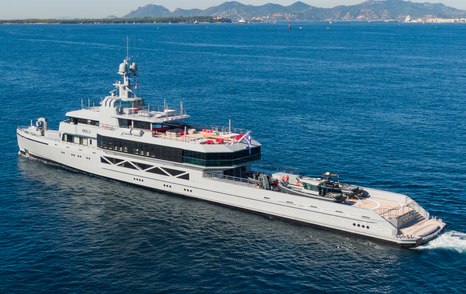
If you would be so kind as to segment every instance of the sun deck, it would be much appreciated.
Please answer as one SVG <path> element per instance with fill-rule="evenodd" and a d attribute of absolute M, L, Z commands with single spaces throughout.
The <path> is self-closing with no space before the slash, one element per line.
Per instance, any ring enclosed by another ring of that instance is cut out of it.
<path fill-rule="evenodd" d="M 249 132 L 241 130 L 229 131 L 224 128 L 219 130 L 219 128 L 205 129 L 200 130 L 193 128 L 189 128 L 185 127 L 184 129 L 166 129 L 159 130 L 154 128 L 152 132 L 153 137 L 161 138 L 166 139 L 178 141 L 182 141 L 191 143 L 196 144 L 205 144 L 209 145 L 218 144 L 232 144 L 244 142 L 251 139 L 250 137 L 246 137 Z"/>

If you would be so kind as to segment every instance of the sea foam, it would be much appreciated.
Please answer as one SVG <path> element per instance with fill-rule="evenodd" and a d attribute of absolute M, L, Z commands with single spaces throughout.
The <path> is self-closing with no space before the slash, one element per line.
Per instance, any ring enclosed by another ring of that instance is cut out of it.
<path fill-rule="evenodd" d="M 417 247 L 416 249 L 421 249 L 425 250 L 438 249 L 454 250 L 462 254 L 466 254 L 466 233 L 454 231 L 449 231 L 444 233 L 435 239 L 430 242 L 426 245 Z"/>

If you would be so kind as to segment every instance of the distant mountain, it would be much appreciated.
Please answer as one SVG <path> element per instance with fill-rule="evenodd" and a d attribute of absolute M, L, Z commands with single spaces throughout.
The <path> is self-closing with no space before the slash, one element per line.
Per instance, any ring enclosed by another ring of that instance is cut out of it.
<path fill-rule="evenodd" d="M 188 17 L 197 16 L 217 16 L 231 19 L 235 21 L 242 19 L 254 21 L 274 22 L 277 21 L 379 21 L 402 20 L 409 16 L 415 18 L 431 17 L 442 18 L 466 18 L 466 11 L 457 9 L 440 4 L 422 3 L 414 3 L 409 1 L 399 0 L 369 0 L 359 4 L 347 6 L 339 6 L 332 8 L 323 8 L 315 7 L 299 1 L 289 6 L 284 6 L 277 4 L 267 4 L 258 6 L 246 5 L 236 1 L 226 2 L 220 5 L 203 10 L 199 9 L 177 9 L 171 13 L 166 7 L 151 4 L 137 9 L 125 16 L 126 18 L 149 17 L 157 17 L 180 16 Z"/>
<path fill-rule="evenodd" d="M 329 17 L 338 20 L 364 20 L 368 21 L 375 20 L 400 20 L 408 16 L 419 18 L 427 17 L 448 18 L 458 18 L 466 16 L 466 11 L 460 10 L 438 3 L 434 4 L 430 3 L 414 3 L 409 1 L 397 0 L 369 0 L 360 4 L 349 6 L 339 6 L 329 9 L 330 14 Z"/>
<path fill-rule="evenodd" d="M 130 18 L 134 18 L 153 17 L 167 17 L 172 16 L 172 15 L 171 11 L 164 7 L 159 5 L 150 4 L 145 6 L 137 8 L 137 9 L 131 12 L 127 15 L 125 17 Z"/>

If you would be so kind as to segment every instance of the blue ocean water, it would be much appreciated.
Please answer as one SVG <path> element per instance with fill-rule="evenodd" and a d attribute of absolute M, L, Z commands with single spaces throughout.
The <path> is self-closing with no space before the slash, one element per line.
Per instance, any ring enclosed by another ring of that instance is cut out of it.
<path fill-rule="evenodd" d="M 282 25 L 0 25 L 0 84 L 2 103 L 0 140 L 2 148 L 0 198 L 0 292 L 255 292 L 259 293 L 368 292 L 463 293 L 465 283 L 466 257 L 466 25 L 381 24 L 320 24 L 295 25 L 293 31 Z M 263 163 L 294 167 L 306 174 L 317 175 L 325 171 L 337 171 L 345 182 L 408 194 L 435 216 L 447 222 L 448 228 L 441 237 L 420 248 L 408 250 L 364 239 L 275 220 L 199 201 L 175 197 L 17 157 L 16 126 L 29 124 L 30 120 L 44 115 L 55 128 L 68 110 L 80 108 L 81 99 L 97 102 L 113 88 L 118 65 L 126 54 L 126 35 L 130 40 L 130 55 L 140 65 L 139 95 L 152 105 L 161 105 L 165 98 L 170 105 L 178 105 L 181 99 L 196 124 L 227 125 L 230 118 L 235 126 L 253 130 L 253 136 L 263 143 Z"/>

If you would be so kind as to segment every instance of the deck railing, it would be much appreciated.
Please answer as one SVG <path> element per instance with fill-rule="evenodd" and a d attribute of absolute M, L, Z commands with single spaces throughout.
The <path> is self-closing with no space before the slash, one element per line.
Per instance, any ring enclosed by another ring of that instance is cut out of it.
<path fill-rule="evenodd" d="M 252 171 L 255 171 L 263 173 L 271 174 L 280 172 L 298 176 L 302 174 L 300 172 L 298 169 L 290 167 L 285 167 L 273 165 L 265 164 L 254 164 L 251 168 Z"/>
<path fill-rule="evenodd" d="M 169 132 L 152 133 L 152 137 L 176 141 L 180 141 L 184 142 L 197 143 L 201 139 L 209 139 L 209 137 L 194 137 L 186 133 L 182 130 L 183 135 L 179 135 L 175 133 L 170 134 Z M 223 128 L 222 130 L 217 127 L 213 127 L 209 130 L 212 130 L 215 138 L 215 133 L 220 134 L 229 134 L 227 129 Z M 243 129 L 232 129 L 232 134 L 245 134 Z M 225 139 L 225 144 L 235 144 L 239 142 L 232 139 Z M 150 132 L 150 130 L 142 130 L 145 132 Z M 196 128 L 197 132 L 200 130 Z"/>
<path fill-rule="evenodd" d="M 411 207 L 412 209 L 416 211 L 425 218 L 428 219 L 430 218 L 430 214 L 416 202 L 415 201 L 411 201 L 407 206 Z"/>
<path fill-rule="evenodd" d="M 239 128 L 231 128 L 224 126 L 211 126 L 210 129 L 215 132 L 228 133 L 241 134 L 245 134 L 251 131 L 248 131 L 250 130 Z M 197 128 L 200 129 L 202 128 Z"/>
<path fill-rule="evenodd" d="M 405 205 L 401 207 L 389 208 L 379 208 L 375 210 L 378 214 L 387 218 L 397 218 L 407 213 L 408 212 L 413 210 L 413 208 L 408 205 Z"/>
<path fill-rule="evenodd" d="M 45 138 L 50 141 L 58 142 L 62 143 L 66 145 L 75 146 L 81 146 L 97 150 L 98 148 L 94 146 L 88 145 L 83 145 L 75 143 L 64 141 L 61 140 L 59 136 L 59 132 L 57 131 L 47 130 L 48 133 L 53 133 L 57 135 L 57 138 L 54 138 L 50 136 L 45 136 Z M 19 127 L 16 129 L 21 129 L 21 131 L 27 134 L 38 137 L 39 138 L 43 138 L 44 136 L 42 136 L 36 133 L 28 131 L 27 128 L 29 127 Z"/>
<path fill-rule="evenodd" d="M 380 208 L 375 210 L 378 214 L 385 218 L 397 228 L 398 228 L 414 219 L 417 212 L 426 219 L 429 219 L 429 213 L 424 210 L 421 206 L 414 201 L 412 201 L 401 207 L 398 207 L 389 209 L 385 208 Z"/>
<path fill-rule="evenodd" d="M 237 177 L 226 175 L 219 174 L 213 173 L 205 173 L 205 177 L 215 180 L 226 182 L 232 182 L 245 186 L 253 186 L 256 185 L 246 178 Z"/>

